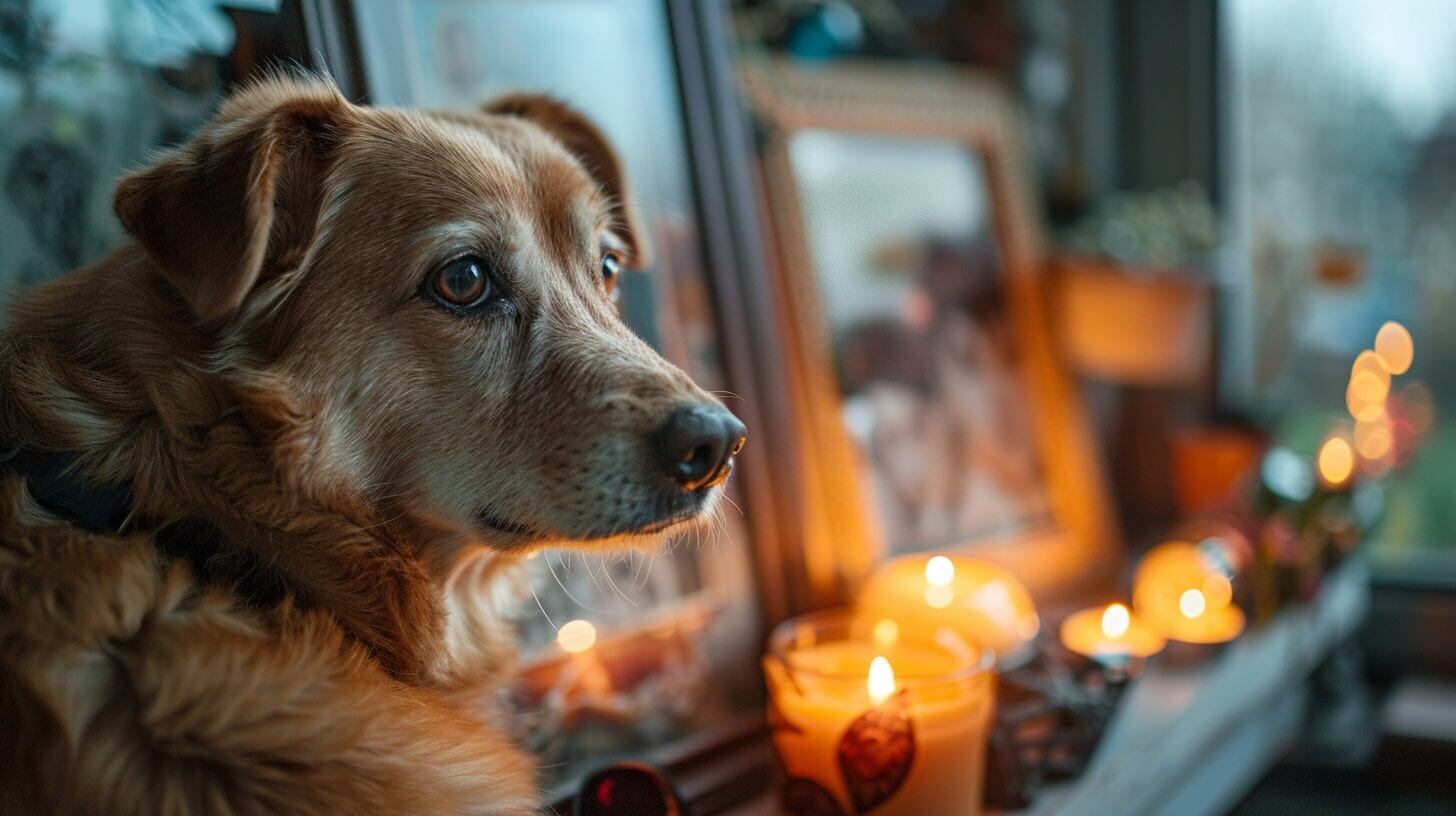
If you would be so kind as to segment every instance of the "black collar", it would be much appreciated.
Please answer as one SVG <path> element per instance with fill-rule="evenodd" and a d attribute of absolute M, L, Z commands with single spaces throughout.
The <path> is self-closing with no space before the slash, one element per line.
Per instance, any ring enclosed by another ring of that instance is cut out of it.
<path fill-rule="evenodd" d="M 130 485 L 112 486 L 98 486 L 82 480 L 76 473 L 77 458 L 69 454 L 42 450 L 23 445 L 0 446 L 0 475 L 20 475 L 27 479 L 29 491 L 39 504 L 50 512 L 74 522 L 94 532 L 109 533 L 122 533 L 133 505 L 133 495 Z"/>
<path fill-rule="evenodd" d="M 31 495 L 49 512 L 95 533 L 115 535 L 137 531 L 128 528 L 134 500 L 131 485 L 98 486 L 82 479 L 76 474 L 78 458 L 72 454 L 46 451 L 24 445 L 0 446 L 0 477 L 16 475 L 26 478 Z M 280 575 L 262 566 L 255 557 L 240 549 L 224 547 L 222 531 L 208 522 L 193 517 L 171 522 L 152 532 L 152 539 L 159 552 L 169 559 L 187 561 L 199 581 L 232 586 L 244 601 L 255 606 L 272 606 L 284 598 L 287 588 Z"/>

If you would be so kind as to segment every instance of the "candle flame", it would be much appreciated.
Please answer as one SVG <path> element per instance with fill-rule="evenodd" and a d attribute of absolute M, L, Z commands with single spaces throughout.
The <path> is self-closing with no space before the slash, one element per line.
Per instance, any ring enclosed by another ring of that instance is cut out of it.
<path fill-rule="evenodd" d="M 1380 419 L 1384 414 L 1391 381 L 1391 371 L 1387 362 L 1382 356 L 1374 351 L 1367 349 L 1359 354 L 1352 365 L 1351 374 L 1346 393 L 1346 405 L 1352 416 L 1359 421 L 1370 422 Z"/>
<path fill-rule="evenodd" d="M 868 675 L 867 686 L 869 698 L 873 704 L 878 705 L 893 695 L 896 689 L 896 683 L 892 667 L 887 659 L 882 656 L 876 656 L 871 662 Z"/>
<path fill-rule="evenodd" d="M 1377 421 L 1383 418 L 1385 414 L 1386 402 L 1382 400 L 1372 402 L 1364 399 L 1354 381 L 1347 387 L 1346 398 L 1346 405 L 1349 412 L 1354 419 L 1361 422 L 1370 422 Z"/>
<path fill-rule="evenodd" d="M 1363 373 L 1369 374 L 1378 380 L 1382 380 L 1388 384 L 1391 377 L 1391 372 L 1384 358 L 1376 352 L 1370 349 L 1366 349 L 1356 356 L 1351 368 L 1351 380 Z"/>
<path fill-rule="evenodd" d="M 1326 485 L 1334 487 L 1343 485 L 1351 476 L 1354 468 L 1354 455 L 1350 443 L 1342 437 L 1334 436 L 1329 438 L 1321 445 L 1317 459 L 1319 474 Z"/>
<path fill-rule="evenodd" d="M 954 580 L 956 571 L 954 563 L 947 556 L 935 556 L 926 561 L 925 573 L 927 582 L 933 587 L 949 587 Z"/>
<path fill-rule="evenodd" d="M 1388 398 L 1390 383 L 1389 379 L 1379 377 L 1369 371 L 1358 371 L 1352 377 L 1349 384 L 1349 389 L 1358 401 L 1369 404 L 1382 403 Z"/>
<path fill-rule="evenodd" d="M 577 619 L 563 624 L 558 632 L 557 643 L 563 651 L 572 654 L 577 654 L 587 651 L 595 644 L 597 637 L 596 629 L 589 621 Z"/>
<path fill-rule="evenodd" d="M 1381 326 L 1375 340 L 1374 351 L 1391 374 L 1399 375 L 1408 371 L 1413 361 L 1414 348 L 1413 339 L 1409 331 L 1400 322 L 1388 321 Z"/>
<path fill-rule="evenodd" d="M 1120 638 L 1126 634 L 1130 626 L 1130 614 L 1128 608 L 1120 603 L 1115 603 L 1108 606 L 1101 617 L 1101 627 L 1103 632 L 1107 637 L 1115 639 Z"/>
<path fill-rule="evenodd" d="M 1202 615 L 1206 608 L 1206 598 L 1201 590 L 1195 588 L 1184 591 L 1179 599 L 1179 608 L 1181 613 L 1190 620 Z"/>

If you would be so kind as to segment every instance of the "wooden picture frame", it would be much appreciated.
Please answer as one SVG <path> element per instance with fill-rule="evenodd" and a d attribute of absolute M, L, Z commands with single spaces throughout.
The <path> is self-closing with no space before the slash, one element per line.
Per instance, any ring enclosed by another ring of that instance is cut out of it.
<path fill-rule="evenodd" d="M 1042 281 L 1045 252 L 1014 106 L 997 81 L 971 71 L 946 67 L 863 61 L 810 66 L 766 59 L 746 64 L 740 72 L 741 87 L 759 125 L 760 175 L 776 249 L 778 321 L 788 328 L 782 354 L 797 376 L 791 393 L 807 465 L 797 491 L 806 498 L 802 558 L 815 605 L 845 600 L 887 552 L 867 511 L 875 499 L 864 479 L 864 455 L 845 427 L 844 404 L 826 307 L 806 221 L 803 183 L 794 166 L 792 140 L 810 131 L 928 140 L 963 147 L 982 164 L 1001 271 L 1004 303 L 1016 343 L 1017 374 L 1024 392 L 1047 502 L 1044 522 L 1018 531 L 953 542 L 946 547 L 1003 564 L 1018 574 L 1044 603 L 1071 595 L 1115 574 L 1121 561 L 1101 466 L 1079 393 L 1057 356 L 1046 311 Z"/>

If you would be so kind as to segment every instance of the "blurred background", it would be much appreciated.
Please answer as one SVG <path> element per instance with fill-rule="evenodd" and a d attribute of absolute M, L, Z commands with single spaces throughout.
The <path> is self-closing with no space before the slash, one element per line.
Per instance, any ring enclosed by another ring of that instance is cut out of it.
<path fill-rule="evenodd" d="M 733 392 L 755 436 L 720 527 L 686 536 L 663 555 L 604 558 L 550 552 L 534 560 L 535 602 L 521 620 L 529 667 L 519 695 L 521 737 L 548 758 L 560 785 L 603 754 L 677 756 L 684 739 L 712 745 L 753 733 L 764 699 L 755 664 L 768 628 L 793 613 L 842 598 L 881 553 L 919 552 L 1051 524 L 1059 503 L 1019 402 L 1038 398 L 999 388 L 990 372 L 1016 369 L 1029 341 L 1006 324 L 998 286 L 947 287 L 962 274 L 993 279 L 1011 257 L 996 238 L 1006 218 L 987 186 L 990 164 L 939 145 L 826 137 L 826 128 L 808 127 L 791 146 L 809 270 L 786 261 L 784 213 L 765 154 L 777 114 L 746 90 L 742 76 L 828 72 L 845 64 L 868 73 L 968 71 L 1013 101 L 1014 141 L 1041 244 L 1038 290 L 1057 365 L 1080 393 L 1095 455 L 1085 477 L 1104 506 L 1117 555 L 1078 581 L 1089 596 L 1188 520 L 1253 512 L 1259 495 L 1301 501 L 1267 456 L 1284 450 L 1322 484 L 1321 446 L 1342 438 L 1351 463 L 1342 480 L 1369 487 L 1353 512 L 1368 595 L 1358 627 L 1318 662 L 1298 731 L 1277 735 L 1277 751 L 1220 792 L 1235 813 L 1456 813 L 1456 477 L 1456 274 L 1456 5 L 1444 0 L 737 0 L 728 4 L 628 0 L 357 0 L 0 0 L 0 295 L 10 295 L 101 256 L 123 236 L 108 203 L 116 178 L 187 136 L 235 84 L 279 66 L 327 71 L 355 101 L 464 108 L 508 89 L 549 90 L 600 120 L 632 170 L 660 260 L 624 281 L 623 314 L 640 334 L 708 387 Z M 864 461 L 882 543 L 860 552 L 833 529 L 835 512 L 787 498 L 823 451 L 813 413 L 782 404 L 817 377 L 837 383 L 846 437 Z M 824 373 L 782 361 L 804 316 L 778 286 L 794 274 L 817 276 L 835 348 Z M 913 395 L 935 392 L 969 412 L 942 431 L 993 434 L 1002 457 L 939 465 Z M 1001 474 L 951 503 L 968 521 L 905 516 L 886 496 L 927 497 L 934 467 Z M 1359 359 L 1391 322 L 1414 344 L 1408 370 L 1376 369 L 1378 395 L 1361 390 Z M 930 380 L 946 348 L 981 380 Z M 835 543 L 816 567 L 815 524 Z M 945 309 L 973 317 L 964 326 L 941 319 Z M 1036 592 L 1047 610 L 1071 601 Z M 875 234 L 916 229 L 913 242 Z M 969 425 L 1002 410 L 995 428 Z"/>

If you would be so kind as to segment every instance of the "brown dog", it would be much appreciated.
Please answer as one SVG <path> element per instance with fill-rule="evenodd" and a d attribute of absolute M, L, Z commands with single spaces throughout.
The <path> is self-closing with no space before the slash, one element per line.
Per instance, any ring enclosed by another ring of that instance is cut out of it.
<path fill-rule="evenodd" d="M 645 250 L 617 157 L 584 117 L 544 97 L 507 98 L 478 114 L 427 114 L 352 106 L 326 83 L 278 77 L 237 93 L 190 143 L 119 184 L 114 207 L 135 242 L 20 299 L 0 340 L 0 441 L 90 487 L 124 486 L 132 496 L 119 530 L 87 529 L 39 494 L 37 469 L 12 468 L 0 485 L 0 788 L 0 811 L 32 813 L 530 813 L 537 807 L 532 764 L 484 720 L 478 694 L 508 670 L 511 652 L 502 613 L 514 594 L 504 576 L 520 554 L 545 545 L 618 546 L 692 522 L 709 513 L 744 436 L 738 420 L 625 328 L 609 297 L 620 269 L 642 262 Z"/>

